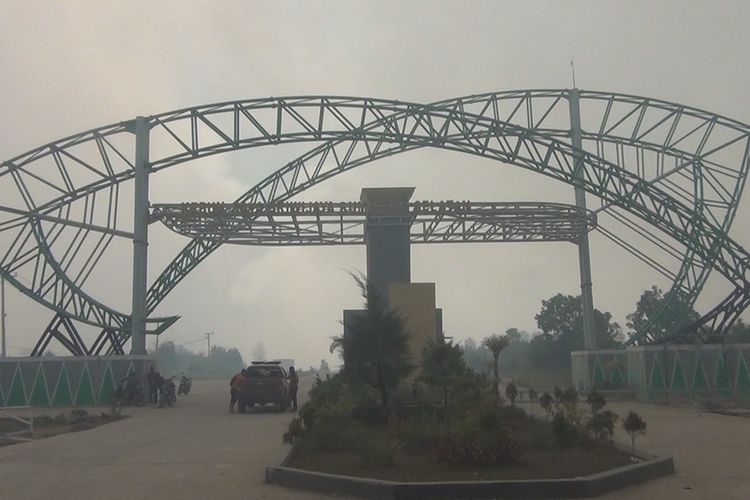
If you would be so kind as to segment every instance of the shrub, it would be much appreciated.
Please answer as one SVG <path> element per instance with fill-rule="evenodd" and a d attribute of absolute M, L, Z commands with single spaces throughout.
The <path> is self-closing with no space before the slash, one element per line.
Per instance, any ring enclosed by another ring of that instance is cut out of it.
<path fill-rule="evenodd" d="M 363 442 L 358 448 L 358 452 L 363 461 L 364 465 L 369 468 L 378 469 L 387 468 L 393 466 L 397 454 L 403 445 L 392 439 L 376 438 L 372 438 Z"/>
<path fill-rule="evenodd" d="M 520 447 L 505 431 L 500 430 L 488 436 L 478 437 L 454 437 L 443 440 L 435 447 L 433 451 L 438 461 L 445 466 L 479 465 L 484 467 L 497 464 L 518 462 L 521 458 Z"/>
<path fill-rule="evenodd" d="M 574 407 L 578 404 L 578 400 L 579 398 L 578 393 L 575 388 L 569 388 L 562 392 L 559 400 L 564 406 L 569 408 Z"/>
<path fill-rule="evenodd" d="M 467 369 L 462 377 L 459 377 L 455 382 L 452 388 L 453 407 L 456 412 L 460 413 L 476 407 L 482 401 L 483 396 L 491 392 L 491 385 L 487 379 L 486 375 L 473 373 L 470 369 Z"/>
<path fill-rule="evenodd" d="M 559 408 L 561 401 L 563 392 L 561 388 L 560 387 L 556 385 L 553 389 L 553 394 L 555 406 L 556 409 L 560 409 Z"/>
<path fill-rule="evenodd" d="M 499 408 L 499 412 L 500 418 L 503 423 L 512 423 L 521 421 L 526 419 L 526 412 L 522 408 L 510 406 L 507 406 Z"/>
<path fill-rule="evenodd" d="M 614 432 L 614 425 L 619 416 L 608 410 L 594 413 L 587 425 L 587 429 L 593 434 L 596 439 L 612 441 Z"/>
<path fill-rule="evenodd" d="M 577 426 L 580 426 L 582 421 L 582 416 L 578 406 L 578 392 L 573 388 L 569 388 L 562 392 L 560 399 L 562 406 L 562 413 L 569 421 Z"/>
<path fill-rule="evenodd" d="M 529 401 L 533 404 L 534 403 L 538 400 L 538 394 L 536 390 L 532 388 L 529 388 L 527 392 Z"/>
<path fill-rule="evenodd" d="M 552 428 L 554 435 L 556 444 L 562 455 L 562 451 L 570 448 L 577 444 L 579 437 L 578 428 L 560 413 L 556 413 L 552 421 Z"/>
<path fill-rule="evenodd" d="M 539 402 L 541 406 L 545 411 L 546 415 L 548 419 L 552 414 L 552 409 L 553 397 L 549 393 L 545 391 L 541 397 L 539 398 Z"/>
<path fill-rule="evenodd" d="M 645 434 L 647 426 L 645 420 L 637 413 L 631 410 L 628 413 L 623 421 L 623 429 L 631 436 L 632 452 L 635 455 L 635 440 L 638 434 Z"/>
<path fill-rule="evenodd" d="M 381 425 L 388 422 L 388 415 L 385 409 L 376 401 L 372 399 L 366 398 L 353 405 L 352 412 L 352 418 L 361 423 L 368 425 Z"/>
<path fill-rule="evenodd" d="M 587 403 L 590 407 L 592 415 L 596 413 L 603 409 L 606 405 L 606 400 L 604 396 L 600 393 L 595 390 L 591 390 L 588 394 L 586 399 Z"/>
<path fill-rule="evenodd" d="M 338 374 L 333 376 L 329 376 L 323 381 L 318 375 L 309 393 L 309 401 L 300 408 L 299 414 L 302 419 L 307 430 L 311 431 L 314 429 L 318 413 L 324 409 L 338 404 L 343 395 L 348 392 L 343 383 L 342 375 Z"/>
<path fill-rule="evenodd" d="M 506 387 L 505 393 L 508 399 L 509 399 L 512 406 L 515 406 L 515 402 L 517 397 L 518 397 L 518 390 L 516 386 L 513 382 L 510 382 Z"/>
<path fill-rule="evenodd" d="M 301 418 L 296 416 L 290 423 L 287 432 L 283 436 L 282 440 L 284 444 L 288 444 L 294 446 L 298 445 L 305 437 L 306 435 L 305 429 Z"/>
<path fill-rule="evenodd" d="M 479 407 L 477 418 L 476 418 L 479 428 L 486 433 L 491 433 L 499 430 L 502 424 L 499 409 L 496 404 L 486 403 Z"/>
<path fill-rule="evenodd" d="M 403 422 L 397 434 L 401 442 L 407 445 L 422 449 L 434 447 L 437 443 L 443 440 L 445 436 L 444 427 L 436 419 L 430 418 L 412 418 Z"/>

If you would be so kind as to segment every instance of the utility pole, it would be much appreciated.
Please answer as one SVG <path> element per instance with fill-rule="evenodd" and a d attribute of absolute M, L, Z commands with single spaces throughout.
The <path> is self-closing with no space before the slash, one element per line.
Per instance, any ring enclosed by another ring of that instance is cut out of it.
<path fill-rule="evenodd" d="M 207 358 L 210 357 L 211 353 L 211 346 L 210 337 L 215 333 L 212 331 L 206 333 L 207 349 L 208 349 L 207 354 Z"/>

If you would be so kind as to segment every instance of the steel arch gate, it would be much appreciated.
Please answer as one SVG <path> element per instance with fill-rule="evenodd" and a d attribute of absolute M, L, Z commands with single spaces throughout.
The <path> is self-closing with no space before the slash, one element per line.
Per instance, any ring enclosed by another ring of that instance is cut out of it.
<path fill-rule="evenodd" d="M 151 149 L 148 164 L 150 173 L 200 157 L 247 148 L 295 142 L 316 142 L 319 146 L 273 173 L 238 199 L 269 204 L 286 200 L 325 179 L 380 158 L 424 147 L 434 147 L 472 154 L 527 168 L 586 190 L 606 203 L 600 210 L 632 216 L 654 229 L 650 237 L 680 245 L 680 268 L 674 275 L 670 295 L 694 303 L 712 269 L 716 269 L 735 286 L 731 294 L 698 323 L 687 328 L 722 335 L 748 303 L 747 253 L 728 236 L 747 174 L 750 126 L 678 104 L 618 94 L 580 91 L 583 150 L 572 148 L 567 106 L 570 90 L 526 90 L 462 97 L 428 105 L 362 98 L 316 96 L 247 100 L 189 108 L 146 118 Z M 134 120 L 85 132 L 46 145 L 2 163 L 0 170 L 1 208 L 0 230 L 13 240 L 3 251 L 0 271 L 13 285 L 58 314 L 128 336 L 130 316 L 98 302 L 83 290 L 83 286 L 113 238 L 133 238 L 133 233 L 122 229 L 118 219 L 119 185 L 135 176 Z M 148 291 L 147 308 L 149 314 L 184 277 L 220 245 L 195 239 L 171 262 Z M 577 162 L 583 165 L 584 178 L 578 181 L 572 173 Z M 96 242 L 91 250 L 80 251 L 85 240 Z M 151 319 L 163 326 L 175 318 Z"/>

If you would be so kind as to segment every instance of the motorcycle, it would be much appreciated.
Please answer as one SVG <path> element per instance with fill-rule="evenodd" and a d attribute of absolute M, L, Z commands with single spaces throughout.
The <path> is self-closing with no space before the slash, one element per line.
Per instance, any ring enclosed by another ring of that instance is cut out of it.
<path fill-rule="evenodd" d="M 113 416 L 119 416 L 123 406 L 133 405 L 134 406 L 142 406 L 145 400 L 141 386 L 137 382 L 128 384 L 128 379 L 123 379 L 117 386 L 113 392 L 110 400 L 111 406 L 111 411 Z"/>
<path fill-rule="evenodd" d="M 174 406 L 177 400 L 176 393 L 176 386 L 174 382 L 174 376 L 164 380 L 159 388 L 159 408 L 163 407 L 165 403 L 170 407 Z"/>
<path fill-rule="evenodd" d="M 187 395 L 190 393 L 192 385 L 192 379 L 184 376 L 181 379 L 177 392 L 178 395 Z"/>

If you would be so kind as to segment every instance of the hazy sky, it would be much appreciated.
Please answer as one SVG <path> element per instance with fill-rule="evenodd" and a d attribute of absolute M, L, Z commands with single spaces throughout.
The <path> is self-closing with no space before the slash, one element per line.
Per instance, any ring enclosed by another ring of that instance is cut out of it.
<path fill-rule="evenodd" d="M 0 159 L 7 159 L 38 145 L 89 128 L 187 106 L 242 98 L 310 94 L 354 95 L 426 102 L 480 92 L 529 88 L 565 88 L 571 86 L 570 59 L 575 58 L 577 87 L 641 95 L 683 103 L 750 123 L 748 63 L 750 3 L 743 1 L 622 1 L 508 2 L 372 1 L 368 2 L 92 1 L 41 2 L 0 0 Z M 224 246 L 193 273 L 159 307 L 158 315 L 180 314 L 183 318 L 161 339 L 185 343 L 214 330 L 214 343 L 237 346 L 248 359 L 255 343 L 261 340 L 272 356 L 295 358 L 300 366 L 316 365 L 328 355 L 329 337 L 340 332 L 341 309 L 357 307 L 361 301 L 347 270 L 364 270 L 364 247 L 266 249 Z M 577 250 L 570 244 L 430 245 L 413 248 L 413 281 L 436 281 L 438 305 L 443 308 L 446 332 L 456 337 L 480 337 L 514 327 L 533 331 L 541 300 L 559 291 L 578 294 Z M 538 199 L 573 202 L 572 189 L 523 171 L 477 158 L 438 151 L 418 151 L 361 168 L 305 193 L 305 199 L 355 201 L 362 186 L 416 186 L 415 199 L 472 199 L 477 201 Z M 218 200 L 229 201 L 307 148 L 283 147 L 218 156 L 169 169 L 153 178 L 151 202 Z M 600 236 L 591 235 L 595 304 L 623 324 L 642 290 L 654 283 L 667 288 L 666 281 Z M 8 322 L 10 353 L 19 354 L 32 345 L 51 314 L 13 290 L 8 290 Z M 129 244 L 122 244 L 112 253 L 110 272 L 97 274 L 88 288 L 124 312 L 129 312 Z M 150 275 L 152 280 L 186 241 L 155 225 L 152 229 Z M 732 235 L 748 247 L 748 201 L 744 198 Z M 710 285 L 699 304 L 712 305 L 727 289 Z"/>

